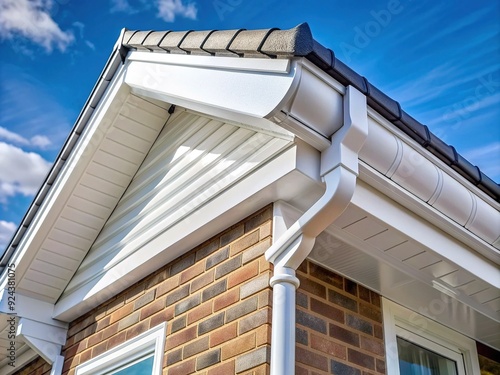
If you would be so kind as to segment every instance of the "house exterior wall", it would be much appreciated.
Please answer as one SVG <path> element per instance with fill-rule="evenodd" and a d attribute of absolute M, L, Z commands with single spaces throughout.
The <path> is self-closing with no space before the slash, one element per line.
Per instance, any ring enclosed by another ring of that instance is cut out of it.
<path fill-rule="evenodd" d="M 361 375 L 376 374 L 385 374 L 385 360 L 381 302 L 380 295 L 348 279 L 306 260 L 302 264 L 297 271 L 297 275 L 300 281 L 300 286 L 297 292 L 296 331 L 296 375 L 343 374 Z"/>
<path fill-rule="evenodd" d="M 63 353 L 65 358 L 63 374 L 73 375 L 77 366 L 163 322 L 168 322 L 163 369 L 165 375 L 198 373 L 206 375 L 225 374 L 269 374 L 271 335 L 272 291 L 269 286 L 273 266 L 262 255 L 271 246 L 272 219 L 272 206 L 268 206 L 177 259 L 71 323 Z M 297 271 L 301 284 L 297 292 L 297 359 L 296 375 L 337 374 L 376 374 L 385 372 L 380 295 L 306 260 Z M 24 375 L 50 373 L 50 366 L 39 358 L 17 373 Z"/>

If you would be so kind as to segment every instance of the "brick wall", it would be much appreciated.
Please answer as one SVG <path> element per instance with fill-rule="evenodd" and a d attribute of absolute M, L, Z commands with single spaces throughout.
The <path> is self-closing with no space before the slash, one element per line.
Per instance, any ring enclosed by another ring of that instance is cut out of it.
<path fill-rule="evenodd" d="M 385 374 L 385 364 L 381 304 L 380 296 L 366 288 L 306 260 L 296 272 L 301 284 L 297 293 L 296 328 L 296 375 L 317 375 L 321 374 L 360 375 Z"/>
<path fill-rule="evenodd" d="M 269 375 L 272 292 L 268 284 L 272 273 L 271 265 L 262 256 L 271 244 L 272 207 L 267 207 L 189 252 L 181 258 L 167 265 L 97 308 L 70 324 L 67 342 L 63 352 L 66 358 L 62 374 L 73 375 L 76 366 L 163 322 L 167 321 L 167 332 L 163 375 L 184 375 L 193 373 L 207 375 L 244 374 Z M 338 374 L 343 375 L 376 375 L 385 373 L 385 363 L 380 296 L 366 288 L 306 260 L 296 272 L 301 284 L 297 292 L 296 361 L 296 375 Z M 50 367 L 41 358 L 31 363 L 20 374 L 45 374 Z"/>
<path fill-rule="evenodd" d="M 271 243 L 272 207 L 267 207 L 169 264 L 122 293 L 70 324 L 67 343 L 63 351 L 65 358 L 63 374 L 73 375 L 76 366 L 163 322 L 167 321 L 167 331 L 163 374 L 168 375 L 184 375 L 193 373 L 209 375 L 220 374 L 265 374 L 269 373 L 271 305 L 272 297 L 269 282 L 272 268 L 262 255 Z"/>

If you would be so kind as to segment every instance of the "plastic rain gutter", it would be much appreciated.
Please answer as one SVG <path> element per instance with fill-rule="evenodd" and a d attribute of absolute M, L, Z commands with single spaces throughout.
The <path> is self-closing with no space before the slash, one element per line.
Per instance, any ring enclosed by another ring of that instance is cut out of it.
<path fill-rule="evenodd" d="M 367 109 L 366 96 L 352 86 L 348 86 L 344 98 L 343 106 L 344 110 L 344 125 L 332 136 L 331 145 L 321 153 L 321 176 L 326 185 L 326 190 L 322 197 L 291 226 L 285 232 L 265 253 L 266 259 L 274 264 L 274 274 L 270 281 L 273 292 L 272 327 L 271 364 L 271 375 L 289 375 L 295 373 L 295 324 L 296 290 L 300 284 L 295 271 L 311 252 L 317 236 L 327 228 L 347 207 L 354 193 L 358 171 L 358 155 L 368 135 Z"/>

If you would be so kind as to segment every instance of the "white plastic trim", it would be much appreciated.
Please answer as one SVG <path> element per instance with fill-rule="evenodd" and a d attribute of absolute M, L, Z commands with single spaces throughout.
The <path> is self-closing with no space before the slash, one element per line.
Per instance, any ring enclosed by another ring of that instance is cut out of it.
<path fill-rule="evenodd" d="M 465 371 L 465 375 L 474 375 L 480 373 L 477 351 L 475 341 L 461 334 L 391 301 L 382 297 L 382 305 L 384 329 L 384 337 L 386 352 L 386 373 L 393 375 L 400 375 L 396 337 L 399 336 L 410 341 L 415 341 L 419 343 L 428 341 L 446 348 L 462 355 L 464 361 Z M 464 373 L 459 371 L 460 375 Z"/>
<path fill-rule="evenodd" d="M 87 375 L 105 372 L 131 362 L 143 356 L 150 354 L 154 354 L 153 370 L 152 375 L 162 375 L 164 349 L 166 334 L 166 323 L 163 323 L 131 339 L 84 363 L 77 366 L 75 373 L 77 375 Z"/>
<path fill-rule="evenodd" d="M 312 250 L 316 237 L 330 225 L 345 209 L 349 203 L 355 190 L 358 167 L 358 154 L 367 136 L 368 129 L 366 97 L 350 85 L 346 90 L 343 104 L 344 108 L 344 122 L 342 128 L 333 135 L 331 146 L 321 154 L 321 171 L 326 187 L 324 195 L 291 226 L 266 252 L 266 259 L 274 264 L 274 275 L 270 282 L 273 289 L 273 305 L 271 359 L 271 375 L 286 375 L 294 373 L 295 363 L 295 289 L 300 285 L 295 275 L 295 270 L 306 258 Z"/>

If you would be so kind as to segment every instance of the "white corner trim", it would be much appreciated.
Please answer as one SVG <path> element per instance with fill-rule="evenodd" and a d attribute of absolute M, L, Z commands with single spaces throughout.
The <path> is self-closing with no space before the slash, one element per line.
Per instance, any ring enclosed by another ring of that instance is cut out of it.
<path fill-rule="evenodd" d="M 166 322 L 165 322 L 127 341 L 76 367 L 75 375 L 89 375 L 111 370 L 115 368 L 133 361 L 143 356 L 150 354 L 154 354 L 153 370 L 152 375 L 162 375 L 164 349 L 166 334 Z"/>
<path fill-rule="evenodd" d="M 475 341 L 445 326 L 427 318 L 415 312 L 382 297 L 382 304 L 384 331 L 384 337 L 386 353 L 386 373 L 393 375 L 400 375 L 396 337 L 404 334 L 410 342 L 414 338 L 423 338 L 432 342 L 461 354 L 463 356 L 466 373 L 468 375 L 480 374 L 476 345 Z"/>
<path fill-rule="evenodd" d="M 66 343 L 67 330 L 62 328 L 56 327 L 26 318 L 20 318 L 18 323 L 17 332 L 17 336 L 23 340 L 36 352 L 45 360 L 50 364 L 57 363 L 58 358 L 60 355 L 62 347 Z"/>

